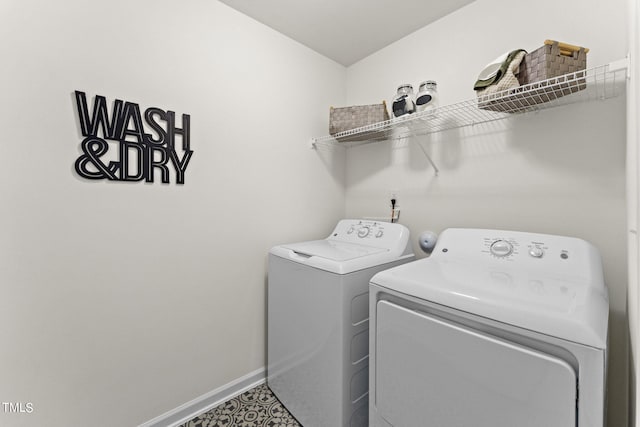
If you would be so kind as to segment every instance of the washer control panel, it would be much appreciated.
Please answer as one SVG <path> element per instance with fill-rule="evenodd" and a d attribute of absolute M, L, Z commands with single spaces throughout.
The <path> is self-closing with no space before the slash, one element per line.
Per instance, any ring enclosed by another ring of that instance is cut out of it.
<path fill-rule="evenodd" d="M 336 240 L 358 244 L 379 247 L 385 247 L 390 248 L 397 244 L 398 241 L 406 239 L 409 233 L 408 229 L 403 225 L 396 223 L 390 223 L 381 221 L 359 220 L 349 220 L 340 221 L 333 232 L 329 237 L 330 240 Z"/>
<path fill-rule="evenodd" d="M 347 230 L 347 234 L 355 234 L 358 238 L 362 239 L 369 238 L 379 238 L 383 237 L 385 232 L 385 228 L 384 223 L 378 222 L 365 221 L 359 220 L 359 221 L 352 223 Z"/>

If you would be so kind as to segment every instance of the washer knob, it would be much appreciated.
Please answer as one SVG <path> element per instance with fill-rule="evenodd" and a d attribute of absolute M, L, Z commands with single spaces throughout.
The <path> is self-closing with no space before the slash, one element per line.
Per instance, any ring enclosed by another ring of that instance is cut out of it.
<path fill-rule="evenodd" d="M 352 234 L 354 230 L 354 227 L 352 226 L 347 230 L 347 234 Z"/>
<path fill-rule="evenodd" d="M 537 258 L 541 258 L 544 254 L 544 250 L 541 248 L 537 246 L 532 246 L 529 251 L 529 254 L 533 257 Z"/>
<path fill-rule="evenodd" d="M 509 255 L 513 252 L 513 247 L 508 241 L 502 240 L 496 240 L 490 245 L 490 250 L 492 254 L 498 257 L 505 257 Z"/>
<path fill-rule="evenodd" d="M 378 238 L 382 237 L 384 233 L 383 230 L 379 230 L 376 234 L 375 237 Z"/>
<path fill-rule="evenodd" d="M 360 228 L 359 229 L 357 233 L 358 237 L 363 238 L 367 236 L 369 234 L 370 230 L 369 226 L 364 226 Z"/>

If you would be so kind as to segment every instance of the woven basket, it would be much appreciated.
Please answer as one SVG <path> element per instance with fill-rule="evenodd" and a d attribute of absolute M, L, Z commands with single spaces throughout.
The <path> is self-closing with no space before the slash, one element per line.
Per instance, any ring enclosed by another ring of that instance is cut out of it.
<path fill-rule="evenodd" d="M 561 44 L 556 41 L 546 41 L 552 44 L 546 44 L 531 53 L 526 54 L 520 65 L 518 79 L 521 85 L 524 85 L 579 71 L 586 69 L 586 53 L 585 48 L 581 47 L 577 50 L 572 51 L 560 49 Z"/>
<path fill-rule="evenodd" d="M 384 121 L 386 121 L 390 119 L 387 109 L 386 102 L 383 100 L 381 104 L 377 104 L 336 108 L 330 107 L 329 130 L 330 135 L 335 135 L 339 133 Z M 352 136 L 342 136 L 337 138 L 340 142 L 364 140 L 368 138 L 367 132 L 363 132 Z"/>
<path fill-rule="evenodd" d="M 585 73 L 579 73 L 586 69 L 586 55 L 588 50 L 583 47 L 573 46 L 551 40 L 546 40 L 543 46 L 530 53 L 526 54 L 521 63 L 517 77 L 521 87 L 512 90 L 508 93 L 498 97 L 478 97 L 479 108 L 504 112 L 519 112 L 541 103 L 545 103 L 586 88 Z M 553 78 L 569 74 L 566 78 L 555 79 Z M 547 82 L 548 78 L 554 80 Z"/>

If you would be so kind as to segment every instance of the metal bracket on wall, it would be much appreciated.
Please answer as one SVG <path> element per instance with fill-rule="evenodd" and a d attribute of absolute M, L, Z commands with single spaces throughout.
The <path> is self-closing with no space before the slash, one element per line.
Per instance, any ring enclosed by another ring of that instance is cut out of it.
<path fill-rule="evenodd" d="M 375 140 L 366 140 L 354 142 L 329 143 L 325 140 L 329 138 L 311 138 L 308 144 L 309 148 L 316 150 L 320 147 L 338 147 L 344 150 L 358 145 L 367 144 L 374 142 L 380 142 L 387 141 L 404 139 L 412 136 L 416 137 L 419 135 L 403 134 L 404 135 Z M 434 175 L 438 177 L 439 170 L 430 156 L 422 145 L 421 142 L 416 139 L 416 143 L 419 147 L 434 170 Z"/>
<path fill-rule="evenodd" d="M 434 172 L 435 176 L 438 176 L 439 172 L 439 170 L 437 166 L 435 164 L 432 159 L 426 151 L 424 147 L 422 146 L 421 142 L 416 140 L 416 144 L 418 145 L 425 156 L 431 165 L 434 169 Z"/>

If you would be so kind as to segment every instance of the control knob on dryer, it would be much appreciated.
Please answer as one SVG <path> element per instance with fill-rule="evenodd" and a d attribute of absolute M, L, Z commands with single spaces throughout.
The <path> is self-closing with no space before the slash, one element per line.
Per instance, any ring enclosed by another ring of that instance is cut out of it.
<path fill-rule="evenodd" d="M 544 254 L 544 250 L 538 246 L 532 246 L 529 251 L 530 256 L 537 258 L 541 258 Z"/>
<path fill-rule="evenodd" d="M 504 240 L 496 240 L 490 245 L 490 250 L 492 254 L 498 257 L 505 257 L 509 255 L 513 252 L 513 246 L 508 241 Z"/>

